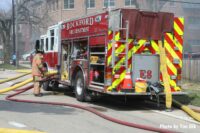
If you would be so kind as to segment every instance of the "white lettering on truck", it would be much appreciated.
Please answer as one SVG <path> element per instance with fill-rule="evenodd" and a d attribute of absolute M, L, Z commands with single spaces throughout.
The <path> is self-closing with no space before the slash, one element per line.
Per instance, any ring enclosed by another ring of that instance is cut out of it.
<path fill-rule="evenodd" d="M 71 30 L 69 29 L 75 28 L 79 26 L 86 26 L 93 25 L 94 24 L 94 20 L 93 17 L 88 17 L 90 18 L 86 18 L 75 21 L 69 22 L 66 24 L 66 30 Z"/>

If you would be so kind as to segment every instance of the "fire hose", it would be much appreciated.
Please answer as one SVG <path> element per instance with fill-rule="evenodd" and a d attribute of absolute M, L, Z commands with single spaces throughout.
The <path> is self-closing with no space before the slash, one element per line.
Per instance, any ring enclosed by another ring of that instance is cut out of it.
<path fill-rule="evenodd" d="M 33 78 L 30 78 L 20 83 L 14 85 L 10 87 L 0 90 L 0 94 L 8 92 L 14 90 L 27 84 L 32 82 L 33 80 Z M 58 72 L 55 71 L 51 71 L 53 72 L 48 72 L 44 74 L 49 77 L 56 74 Z M 21 75 L 16 77 L 8 79 L 7 78 L 7 82 L 18 78 L 23 76 Z M 27 74 L 31 74 L 29 73 L 27 73 L 22 75 L 26 76 Z"/>
<path fill-rule="evenodd" d="M 141 125 L 142 124 L 137 124 L 129 122 L 128 122 L 111 117 L 100 112 L 95 109 L 93 109 L 93 108 L 80 105 L 67 103 L 53 102 L 36 101 L 30 100 L 25 100 L 12 98 L 15 96 L 25 92 L 33 88 L 33 85 L 29 85 L 31 86 L 28 86 L 13 94 L 7 96 L 6 99 L 7 100 L 18 102 L 34 103 L 39 104 L 57 105 L 62 106 L 67 106 L 80 109 L 88 111 L 100 117 L 112 122 L 127 126 L 141 129 L 150 131 L 166 133 L 174 133 L 174 131 L 172 131 L 164 129 L 157 128 L 149 126 Z"/>
<path fill-rule="evenodd" d="M 83 106 L 75 104 L 65 103 L 52 102 L 36 101 L 30 100 L 14 99 L 13 97 L 29 90 L 33 88 L 33 85 L 31 85 L 27 87 L 21 89 L 15 93 L 6 97 L 6 101 L 7 100 L 18 102 L 35 103 L 40 104 L 57 105 L 63 106 L 67 106 L 84 110 L 88 111 L 100 117 L 110 121 L 116 123 L 127 126 L 141 129 L 150 131 L 159 132 L 163 132 L 170 133 L 175 132 L 169 130 L 157 128 L 149 126 L 139 124 L 128 122 L 111 117 L 100 112 L 95 109 L 88 107 Z M 182 109 L 192 116 L 192 117 L 198 121 L 200 121 L 200 115 L 195 112 L 187 107 L 182 105 L 178 102 L 174 100 L 173 101 L 174 103 L 178 105 Z M 2 90 L 0 90 L 0 94 L 10 91 L 14 90 L 27 84 L 31 82 L 32 82 L 32 78 L 30 79 L 28 79 L 20 83 Z M 53 74 L 49 74 L 51 75 L 55 74 L 54 72 Z M 44 80 L 46 80 L 45 78 Z"/>
<path fill-rule="evenodd" d="M 98 116 L 110 121 L 116 123 L 127 126 L 141 129 L 150 131 L 168 133 L 172 133 L 175 131 L 172 131 L 164 129 L 157 128 L 149 126 L 141 125 L 142 124 L 137 124 L 120 120 L 106 115 L 100 112 L 95 109 L 88 107 L 83 106 L 75 104 L 66 103 L 50 102 L 38 101 L 28 100 L 14 99 L 13 97 L 29 90 L 33 88 L 33 85 L 29 85 L 29 86 L 23 88 L 19 90 L 15 93 L 6 97 L 6 101 L 7 100 L 18 102 L 35 103 L 40 104 L 57 105 L 63 106 L 67 106 L 80 109 L 85 110 L 97 115 Z M 17 89 L 27 84 L 32 82 L 33 81 L 32 78 L 30 78 L 20 83 L 16 84 L 13 86 L 6 88 L 2 90 L 0 90 L 0 94 Z M 56 72 L 48 74 L 49 75 L 55 75 L 55 73 Z M 45 78 L 44 81 L 46 80 Z"/>
<path fill-rule="evenodd" d="M 29 72 L 24 73 L 26 74 L 22 74 L 20 75 L 15 77 L 2 80 L 0 80 L 0 84 L 10 81 L 15 80 L 19 78 L 23 77 L 31 73 Z"/>

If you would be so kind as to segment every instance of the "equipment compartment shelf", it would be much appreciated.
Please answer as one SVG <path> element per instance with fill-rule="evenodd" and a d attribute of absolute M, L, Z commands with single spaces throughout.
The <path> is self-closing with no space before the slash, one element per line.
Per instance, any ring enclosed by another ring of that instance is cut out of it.
<path fill-rule="evenodd" d="M 89 54 L 94 55 L 105 55 L 105 52 L 92 52 Z"/>
<path fill-rule="evenodd" d="M 104 67 L 105 63 L 90 63 L 90 65 L 103 65 Z"/>

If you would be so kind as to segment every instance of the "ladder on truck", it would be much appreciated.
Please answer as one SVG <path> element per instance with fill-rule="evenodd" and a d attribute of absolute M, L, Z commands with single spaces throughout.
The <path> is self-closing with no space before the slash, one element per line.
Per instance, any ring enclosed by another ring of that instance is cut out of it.
<path fill-rule="evenodd" d="M 121 27 L 117 28 L 113 31 L 113 37 L 111 41 L 112 45 L 112 63 L 111 65 L 113 69 L 113 75 L 115 72 L 115 68 L 118 67 L 125 66 L 126 70 L 126 72 L 130 71 L 129 68 L 128 63 L 128 59 L 129 43 L 129 39 L 128 41 L 129 35 L 129 21 L 126 21 L 126 26 L 125 28 Z M 122 43 L 122 45 L 125 45 L 125 52 L 121 53 L 122 52 L 116 52 L 116 42 L 115 37 L 116 31 L 121 31 L 124 30 L 126 31 L 126 36 L 124 40 L 119 40 L 117 41 Z M 124 63 L 123 65 L 119 64 L 120 65 L 115 65 L 115 61 L 118 60 L 115 58 L 119 58 L 115 55 L 124 55 L 125 57 L 123 64 Z"/>

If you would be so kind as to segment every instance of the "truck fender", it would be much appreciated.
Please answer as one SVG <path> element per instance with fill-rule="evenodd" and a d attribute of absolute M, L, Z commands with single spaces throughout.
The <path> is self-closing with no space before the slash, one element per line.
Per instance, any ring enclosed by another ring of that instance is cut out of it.
<path fill-rule="evenodd" d="M 79 72 L 77 71 L 81 71 L 83 73 L 83 77 L 85 82 L 84 86 L 87 87 L 87 77 L 86 79 L 87 76 L 83 68 L 81 67 L 83 66 L 77 65 L 74 69 L 72 73 L 71 79 L 72 83 L 71 81 L 71 86 L 74 87 L 75 86 L 75 82 L 76 74 Z"/>

